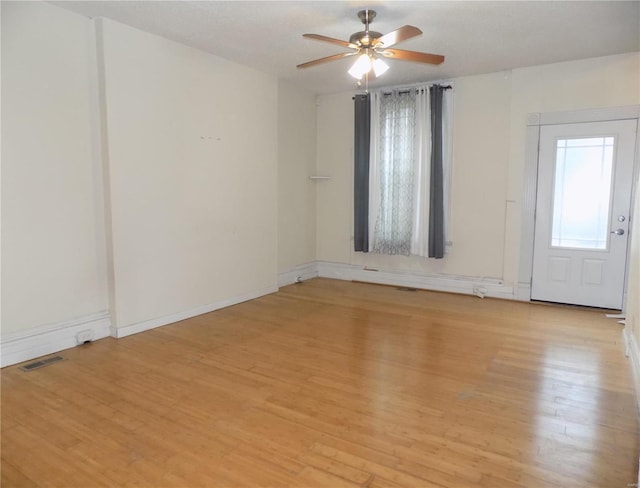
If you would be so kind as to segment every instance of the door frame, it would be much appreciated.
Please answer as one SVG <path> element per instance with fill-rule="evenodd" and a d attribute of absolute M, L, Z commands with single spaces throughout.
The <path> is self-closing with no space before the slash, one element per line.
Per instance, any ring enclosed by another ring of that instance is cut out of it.
<path fill-rule="evenodd" d="M 526 134 L 524 180 L 521 228 L 520 255 L 518 275 L 518 281 L 515 292 L 515 299 L 522 301 L 531 301 L 531 285 L 532 279 L 536 200 L 538 185 L 538 175 L 540 132 L 542 126 L 552 125 L 612 121 L 619 120 L 636 120 L 640 125 L 640 105 L 541 113 L 528 113 L 526 119 Z M 633 172 L 631 212 L 629 218 L 629 244 L 635 228 L 635 219 L 633 213 L 633 204 L 637 190 L 636 183 L 638 181 L 640 142 L 640 127 L 638 127 L 633 168 Z M 628 245 L 623 296 L 623 312 L 626 304 L 628 278 L 630 245 Z"/>

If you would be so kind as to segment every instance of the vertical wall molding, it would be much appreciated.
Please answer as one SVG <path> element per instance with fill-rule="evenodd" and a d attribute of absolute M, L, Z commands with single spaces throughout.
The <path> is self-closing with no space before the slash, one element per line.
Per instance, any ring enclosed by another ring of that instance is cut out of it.
<path fill-rule="evenodd" d="M 107 295 L 111 317 L 111 336 L 116 337 L 115 329 L 117 325 L 117 307 L 115 297 L 115 281 L 113 239 L 113 233 L 110 168 L 108 127 L 107 118 L 106 89 L 103 24 L 103 19 L 93 19 L 92 26 L 94 47 L 95 71 L 94 102 L 95 109 L 93 113 L 95 154 L 96 162 L 100 167 L 102 187 L 101 191 L 103 212 L 101 218 L 104 224 L 103 237 L 104 243 L 107 289 Z"/>
<path fill-rule="evenodd" d="M 527 118 L 524 177 L 521 244 L 518 281 L 516 289 L 516 299 L 523 301 L 531 301 L 531 281 L 533 261 L 533 250 L 535 223 L 535 212 L 538 175 L 538 157 L 540 133 L 540 114 L 528 114 Z"/>

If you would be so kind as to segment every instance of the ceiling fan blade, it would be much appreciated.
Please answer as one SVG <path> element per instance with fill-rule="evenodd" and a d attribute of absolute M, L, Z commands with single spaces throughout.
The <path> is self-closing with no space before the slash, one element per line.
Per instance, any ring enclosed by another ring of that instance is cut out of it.
<path fill-rule="evenodd" d="M 386 49 L 378 51 L 378 53 L 385 57 L 392 59 L 396 59 L 424 63 L 437 65 L 442 63 L 445 59 L 444 56 L 434 54 L 396 49 Z"/>
<path fill-rule="evenodd" d="M 341 53 L 318 59 L 297 65 L 297 68 L 305 68 L 313 66 L 327 62 L 337 60 L 346 57 L 356 55 L 357 51 L 355 52 Z"/>
<path fill-rule="evenodd" d="M 353 48 L 354 49 L 358 49 L 358 46 L 349 42 L 321 35 L 315 34 L 303 34 L 303 37 L 318 40 L 327 42 L 339 45 L 345 47 Z"/>
<path fill-rule="evenodd" d="M 385 48 L 390 47 L 396 44 L 411 38 L 422 34 L 422 31 L 418 28 L 410 25 L 406 25 L 398 29 L 382 36 L 375 41 L 374 46 L 377 46 L 381 48 Z"/>

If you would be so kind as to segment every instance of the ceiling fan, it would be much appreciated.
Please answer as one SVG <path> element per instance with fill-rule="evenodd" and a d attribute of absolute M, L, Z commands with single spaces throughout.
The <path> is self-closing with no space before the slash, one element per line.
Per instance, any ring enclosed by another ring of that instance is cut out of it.
<path fill-rule="evenodd" d="M 303 34 L 303 37 L 327 42 L 349 48 L 354 51 L 336 54 L 297 65 L 297 68 L 305 68 L 351 56 L 359 55 L 349 72 L 354 78 L 360 79 L 366 74 L 373 70 L 375 77 L 380 76 L 389 68 L 380 57 L 437 65 L 444 61 L 444 56 L 433 54 L 391 48 L 392 46 L 409 39 L 422 34 L 421 30 L 414 26 L 406 25 L 385 35 L 368 29 L 370 24 L 376 16 L 376 12 L 372 10 L 361 10 L 357 15 L 365 26 L 365 30 L 351 35 L 349 41 L 345 41 L 317 34 Z"/>

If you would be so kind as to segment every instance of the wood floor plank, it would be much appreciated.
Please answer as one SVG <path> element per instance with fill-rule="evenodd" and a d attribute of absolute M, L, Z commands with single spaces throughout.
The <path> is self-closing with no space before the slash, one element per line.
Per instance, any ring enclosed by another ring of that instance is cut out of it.
<path fill-rule="evenodd" d="M 625 487 L 637 482 L 639 442 L 638 415 L 629 365 L 623 354 L 621 328 L 598 310 L 521 303 L 423 291 L 408 292 L 390 287 L 315 278 L 264 297 L 118 340 L 109 338 L 59 353 L 67 360 L 26 373 L 15 366 L 2 369 L 1 457 L 2 487 L 62 486 L 237 487 L 467 487 L 508 488 Z"/>

